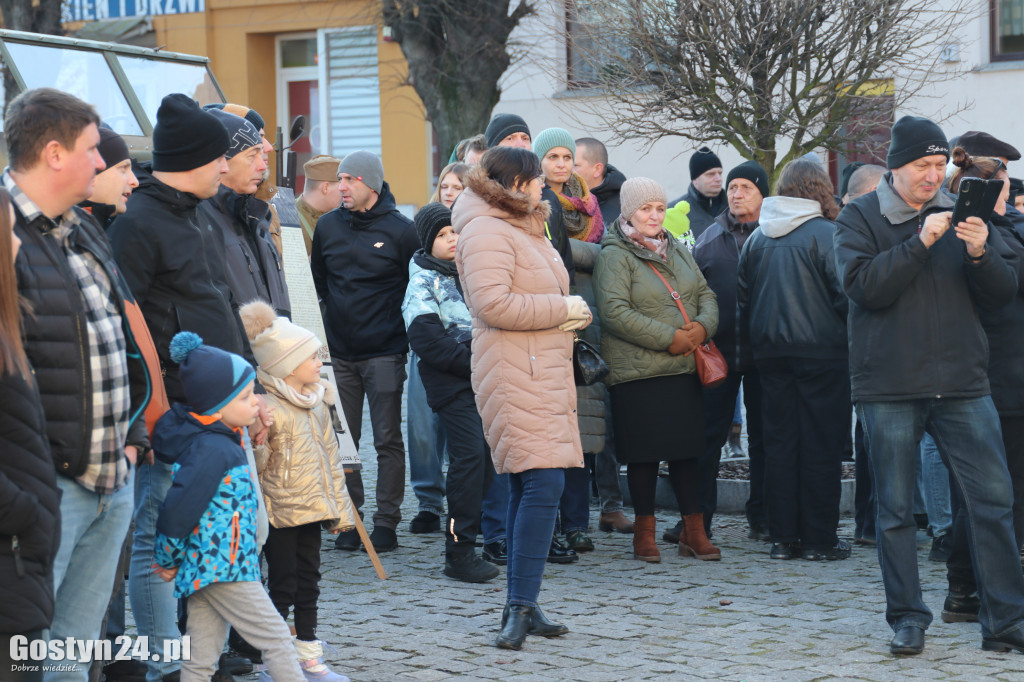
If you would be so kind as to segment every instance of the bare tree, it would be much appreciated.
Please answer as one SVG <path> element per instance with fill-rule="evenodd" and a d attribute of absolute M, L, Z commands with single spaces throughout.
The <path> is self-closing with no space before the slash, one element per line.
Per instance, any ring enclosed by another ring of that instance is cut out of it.
<path fill-rule="evenodd" d="M 604 127 L 625 139 L 642 139 L 649 145 L 670 135 L 701 143 L 721 141 L 764 166 L 772 179 L 785 162 L 819 148 L 838 149 L 868 138 L 878 126 L 889 122 L 893 111 L 940 82 L 960 74 L 939 64 L 940 43 L 951 42 L 958 28 L 977 13 L 980 3 L 964 0 L 941 3 L 920 0 L 567 0 L 574 28 L 568 35 L 576 59 L 588 65 L 589 80 L 604 97 L 596 112 Z M 780 160 L 776 150 L 781 139 L 792 145 Z"/>
<path fill-rule="evenodd" d="M 511 0 L 382 0 L 383 20 L 400 46 L 408 64 L 410 81 L 422 102 L 438 136 L 439 146 L 445 158 L 460 140 L 484 131 L 501 93 L 498 82 L 511 63 L 509 36 L 522 19 L 535 11 L 527 0 L 519 0 L 513 9 Z"/>

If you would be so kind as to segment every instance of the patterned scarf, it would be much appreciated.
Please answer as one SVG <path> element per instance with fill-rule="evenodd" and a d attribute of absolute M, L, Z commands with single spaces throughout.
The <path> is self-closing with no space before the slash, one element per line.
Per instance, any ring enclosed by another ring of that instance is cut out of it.
<path fill-rule="evenodd" d="M 604 233 L 604 222 L 597 199 L 589 190 L 581 177 L 574 172 L 569 179 L 563 186 L 563 192 L 556 192 L 562 209 L 563 222 L 570 237 L 582 241 L 592 243 L 599 243 Z"/>
<path fill-rule="evenodd" d="M 672 237 L 664 228 L 656 237 L 650 238 L 643 235 L 633 226 L 629 222 L 621 221 L 620 226 L 623 235 L 638 245 L 653 252 L 659 256 L 662 261 L 667 261 L 667 255 L 668 239 Z"/>

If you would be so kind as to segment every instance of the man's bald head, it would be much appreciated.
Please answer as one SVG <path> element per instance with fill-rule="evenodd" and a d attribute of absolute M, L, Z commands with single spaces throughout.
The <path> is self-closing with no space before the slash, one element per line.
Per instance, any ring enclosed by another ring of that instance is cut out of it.
<path fill-rule="evenodd" d="M 843 203 L 846 204 L 863 195 L 875 190 L 882 177 L 888 170 L 881 165 L 867 164 L 857 169 L 850 177 L 847 189 L 847 195 L 843 197 Z"/>

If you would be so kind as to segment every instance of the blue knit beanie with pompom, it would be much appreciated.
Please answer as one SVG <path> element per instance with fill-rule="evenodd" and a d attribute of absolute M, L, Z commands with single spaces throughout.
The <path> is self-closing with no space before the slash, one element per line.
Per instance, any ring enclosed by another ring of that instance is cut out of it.
<path fill-rule="evenodd" d="M 175 335 L 169 344 L 170 359 L 181 366 L 179 375 L 183 385 L 185 396 L 193 412 L 204 415 L 212 415 L 228 404 L 255 378 L 255 371 L 249 363 L 241 357 L 212 346 L 204 345 L 201 337 L 193 332 L 182 331 Z"/>

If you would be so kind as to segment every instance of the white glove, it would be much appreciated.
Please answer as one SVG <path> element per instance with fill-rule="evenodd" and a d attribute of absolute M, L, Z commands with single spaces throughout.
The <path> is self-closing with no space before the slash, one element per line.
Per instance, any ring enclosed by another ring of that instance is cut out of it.
<path fill-rule="evenodd" d="M 565 297 L 567 308 L 567 320 L 558 326 L 561 331 L 572 331 L 584 328 L 591 322 L 592 315 L 586 302 L 581 296 L 573 296 Z"/>

